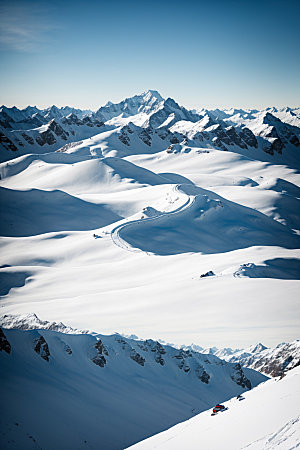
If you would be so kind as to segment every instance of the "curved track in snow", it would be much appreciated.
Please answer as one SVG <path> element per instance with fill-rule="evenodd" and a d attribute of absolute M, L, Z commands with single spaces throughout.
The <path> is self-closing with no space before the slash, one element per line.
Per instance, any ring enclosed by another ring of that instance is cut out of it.
<path fill-rule="evenodd" d="M 143 222 L 157 221 L 168 216 L 179 214 L 189 208 L 191 208 L 195 201 L 196 196 L 187 194 L 181 189 L 182 185 L 183 184 L 179 184 L 173 187 L 173 191 L 185 196 L 186 200 L 181 206 L 174 210 L 169 212 L 164 212 L 155 216 L 141 219 L 132 220 L 121 224 L 115 227 L 111 232 L 111 238 L 115 245 L 128 251 L 135 252 L 142 252 L 143 250 L 133 247 L 120 236 L 120 232 L 126 228 L 134 225 L 145 223 Z M 145 252 L 149 255 L 151 253 Z"/>

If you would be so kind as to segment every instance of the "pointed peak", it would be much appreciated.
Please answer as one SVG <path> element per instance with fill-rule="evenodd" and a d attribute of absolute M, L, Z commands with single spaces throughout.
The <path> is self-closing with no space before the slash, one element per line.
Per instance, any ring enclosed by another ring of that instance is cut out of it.
<path fill-rule="evenodd" d="M 158 91 L 154 90 L 147 90 L 141 94 L 141 97 L 145 98 L 145 100 L 151 100 L 149 99 L 154 98 L 160 101 L 163 101 L 164 99 L 160 94 Z"/>
<path fill-rule="evenodd" d="M 260 343 L 257 343 L 257 344 L 250 346 L 248 350 L 249 350 L 250 353 L 257 353 L 267 349 L 267 347 Z"/>
<path fill-rule="evenodd" d="M 61 110 L 55 105 L 53 105 L 49 107 L 45 110 L 49 111 L 53 112 L 53 111 L 55 112 Z"/>

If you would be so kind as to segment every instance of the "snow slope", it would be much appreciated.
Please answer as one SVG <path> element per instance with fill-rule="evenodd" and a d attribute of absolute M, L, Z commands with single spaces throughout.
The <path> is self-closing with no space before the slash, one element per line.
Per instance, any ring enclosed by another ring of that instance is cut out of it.
<path fill-rule="evenodd" d="M 212 406 L 215 402 L 223 401 L 248 390 L 251 381 L 253 387 L 267 378 L 251 369 L 241 370 L 239 365 L 227 363 L 215 357 L 176 349 L 151 340 L 139 341 L 125 338 L 117 334 L 110 336 L 86 334 L 68 334 L 51 330 L 28 330 L 4 329 L 4 334 L 0 329 L 0 388 L 2 404 L 0 442 L 1 449 L 31 449 L 42 448 L 46 450 L 57 448 L 69 450 L 80 448 L 115 450 L 123 448 L 188 418 Z M 39 319 L 32 317 L 23 318 L 19 325 L 24 326 L 24 321 L 34 325 Z M 73 333 L 61 324 L 53 324 L 68 332 Z"/>
<path fill-rule="evenodd" d="M 240 401 L 234 398 L 224 404 L 229 409 L 212 417 L 211 410 L 202 413 L 195 417 L 151 438 L 129 448 L 135 449 L 167 449 L 178 450 L 185 449 L 189 450 L 196 449 L 215 450 L 220 447 L 235 450 L 249 449 L 254 450 L 292 450 L 300 447 L 300 419 L 299 410 L 300 388 L 300 368 L 298 367 L 286 373 L 286 377 L 269 380 L 244 395 L 244 400 Z"/>
<path fill-rule="evenodd" d="M 105 108 L 108 117 L 97 118 L 89 115 L 91 122 L 106 120 L 105 125 L 88 127 L 83 118 L 65 117 L 64 111 L 50 108 L 55 122 L 50 126 L 46 112 L 43 117 L 43 124 L 31 130 L 39 135 L 50 130 L 52 134 L 68 131 L 67 140 L 58 148 L 62 134 L 56 138 L 57 144 L 41 146 L 37 143 L 23 149 L 26 154 L 0 164 L 0 201 L 3 212 L 1 223 L 0 256 L 1 314 L 23 314 L 36 313 L 42 320 L 63 321 L 74 327 L 109 334 L 116 332 L 147 338 L 161 339 L 179 345 L 196 343 L 204 347 L 247 347 L 259 339 L 269 346 L 299 338 L 299 223 L 300 183 L 297 145 L 286 142 L 297 131 L 292 124 L 274 121 L 273 112 L 237 111 L 191 113 L 173 101 L 161 99 L 158 93 L 152 91 L 115 105 L 109 104 Z M 281 151 L 265 152 L 263 148 L 275 136 L 259 135 L 262 129 L 275 135 L 275 130 L 284 145 Z M 258 135 L 245 130 L 249 125 L 247 121 L 256 121 Z M 78 140 L 81 130 L 90 128 L 89 137 Z M 9 133 L 17 131 L 17 122 L 6 121 L 14 126 Z M 29 117 L 38 112 L 28 108 Z M 18 111 L 13 110 L 14 118 L 18 120 Z M 139 114 L 143 121 L 135 122 Z M 213 276 L 203 277 L 209 271 Z"/>

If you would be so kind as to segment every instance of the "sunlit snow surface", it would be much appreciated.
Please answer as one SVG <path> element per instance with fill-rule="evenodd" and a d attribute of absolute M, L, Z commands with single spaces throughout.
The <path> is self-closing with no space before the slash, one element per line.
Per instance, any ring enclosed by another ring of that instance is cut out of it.
<path fill-rule="evenodd" d="M 269 346 L 299 338 L 299 223 L 300 185 L 298 148 L 286 145 L 282 153 L 267 154 L 261 147 L 242 149 L 236 146 L 229 146 L 232 152 L 213 148 L 212 141 L 201 148 L 200 140 L 173 144 L 161 134 L 177 128 L 188 134 L 196 133 L 219 115 L 226 125 L 245 123 L 264 133 L 278 117 L 296 127 L 297 112 L 270 109 L 260 113 L 240 110 L 200 112 L 202 119 L 168 99 L 163 101 L 157 92 L 151 91 L 115 105 L 108 104 L 96 113 L 95 118 L 107 123 L 98 127 L 90 127 L 90 138 L 84 139 L 89 126 L 73 127 L 76 133 L 67 137 L 75 141 L 64 145 L 59 136 L 53 150 L 62 145 L 58 152 L 44 153 L 52 147 L 24 144 L 23 153 L 33 149 L 44 154 L 27 154 L 0 164 L 1 239 L 0 272 L 1 314 L 36 313 L 42 319 L 61 321 L 73 327 L 107 333 L 119 332 L 158 339 L 177 344 L 225 347 L 247 347 L 258 340 Z M 151 121 L 152 136 L 141 135 Z M 208 272 L 213 272 L 214 276 L 200 277 Z"/>

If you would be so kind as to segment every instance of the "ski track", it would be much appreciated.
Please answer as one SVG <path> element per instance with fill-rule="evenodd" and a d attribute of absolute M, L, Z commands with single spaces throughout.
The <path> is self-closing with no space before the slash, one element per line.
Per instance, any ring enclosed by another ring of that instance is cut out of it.
<path fill-rule="evenodd" d="M 179 184 L 173 187 L 173 191 L 181 195 L 184 194 L 187 198 L 184 204 L 179 207 L 173 211 L 168 212 L 164 212 L 155 216 L 141 219 L 137 219 L 123 223 L 115 227 L 111 232 L 111 238 L 114 244 L 125 250 L 133 252 L 143 252 L 150 256 L 152 253 L 148 252 L 144 252 L 143 250 L 133 247 L 124 240 L 120 235 L 121 231 L 128 227 L 146 222 L 152 221 L 156 221 L 167 216 L 170 216 L 182 213 L 184 211 L 192 207 L 195 202 L 197 196 L 192 196 L 187 194 L 180 189 L 183 185 Z"/>

